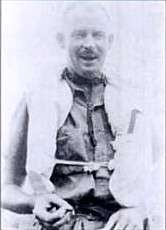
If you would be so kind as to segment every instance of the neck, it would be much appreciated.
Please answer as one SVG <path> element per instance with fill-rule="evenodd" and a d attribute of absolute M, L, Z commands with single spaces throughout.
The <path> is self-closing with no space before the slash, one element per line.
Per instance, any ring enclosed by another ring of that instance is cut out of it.
<path fill-rule="evenodd" d="M 83 72 L 81 73 L 76 70 L 72 67 L 70 67 L 72 66 L 68 67 L 69 71 L 74 75 L 78 76 L 79 78 L 83 78 L 89 80 L 87 81 L 91 81 L 96 78 L 101 78 L 102 73 L 99 71 L 95 71 L 91 72 L 89 71 Z"/>
<path fill-rule="evenodd" d="M 107 83 L 106 76 L 102 73 L 98 73 L 98 75 L 96 74 L 92 76 L 94 77 L 86 77 L 86 75 L 84 76 L 80 75 L 74 71 L 69 68 L 65 68 L 63 75 L 64 79 L 67 75 L 67 78 L 72 80 L 74 82 L 80 85 L 95 85 L 101 83 L 103 83 L 105 85 Z"/>

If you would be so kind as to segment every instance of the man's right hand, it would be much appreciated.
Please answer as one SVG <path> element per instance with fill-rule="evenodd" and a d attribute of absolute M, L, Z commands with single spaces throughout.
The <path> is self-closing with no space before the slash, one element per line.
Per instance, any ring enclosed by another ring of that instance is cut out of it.
<path fill-rule="evenodd" d="M 46 195 L 41 195 L 36 197 L 35 199 L 33 212 L 41 225 L 45 227 L 59 227 L 68 222 L 73 214 L 74 211 L 71 205 L 70 205 L 64 200 L 59 197 L 55 194 L 44 194 Z"/>

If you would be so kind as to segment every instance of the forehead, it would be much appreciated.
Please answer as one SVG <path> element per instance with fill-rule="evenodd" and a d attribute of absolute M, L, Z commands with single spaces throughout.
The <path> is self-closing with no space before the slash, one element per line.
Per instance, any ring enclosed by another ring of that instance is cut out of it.
<path fill-rule="evenodd" d="M 70 31 L 83 29 L 86 30 L 90 29 L 103 31 L 106 32 L 108 31 L 109 27 L 109 17 L 101 6 L 88 5 L 84 5 L 82 6 L 77 6 L 69 8 L 65 15 L 64 14 L 65 20 L 65 30 L 69 32 Z"/>

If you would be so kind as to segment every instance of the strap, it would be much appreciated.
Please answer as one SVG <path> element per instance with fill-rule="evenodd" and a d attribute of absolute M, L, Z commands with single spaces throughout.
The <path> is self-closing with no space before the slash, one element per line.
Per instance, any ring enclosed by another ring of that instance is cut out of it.
<path fill-rule="evenodd" d="M 102 167 L 106 168 L 110 171 L 112 171 L 114 168 L 114 163 L 115 161 L 113 159 L 108 162 L 88 162 L 78 161 L 74 161 L 64 160 L 56 159 L 55 161 L 55 165 L 60 165 L 77 166 L 81 166 L 83 167 L 85 172 L 88 172 L 97 171 Z"/>
<path fill-rule="evenodd" d="M 136 115 L 139 113 L 141 113 L 139 110 L 135 109 L 134 108 L 131 112 L 131 116 L 128 129 L 127 132 L 128 134 L 132 134 L 134 131 L 134 129 L 136 121 Z"/>

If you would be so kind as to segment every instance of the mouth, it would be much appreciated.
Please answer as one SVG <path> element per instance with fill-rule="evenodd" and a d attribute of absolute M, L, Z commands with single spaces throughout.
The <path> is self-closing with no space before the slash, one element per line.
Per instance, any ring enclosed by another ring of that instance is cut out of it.
<path fill-rule="evenodd" d="M 99 57 L 92 55 L 94 56 L 90 55 L 82 55 L 79 57 L 85 61 L 94 61 Z"/>

